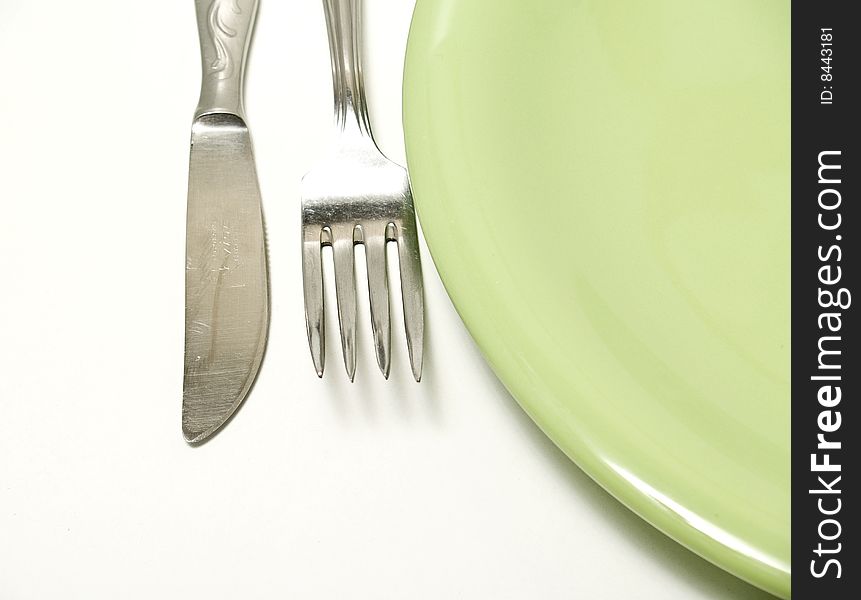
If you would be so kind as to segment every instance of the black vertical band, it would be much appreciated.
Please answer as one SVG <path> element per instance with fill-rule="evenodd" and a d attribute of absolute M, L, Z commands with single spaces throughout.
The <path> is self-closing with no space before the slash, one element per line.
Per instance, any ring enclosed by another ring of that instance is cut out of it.
<path fill-rule="evenodd" d="M 861 366 L 855 300 L 861 264 L 857 251 L 861 225 L 858 207 L 859 116 L 861 105 L 855 81 L 861 67 L 858 57 L 861 24 L 849 14 L 856 5 L 850 2 L 795 1 L 792 5 L 792 457 L 792 545 L 793 599 L 859 599 L 861 533 L 857 531 L 858 495 L 848 491 L 859 487 L 858 461 L 861 454 L 861 429 L 858 425 Z"/>

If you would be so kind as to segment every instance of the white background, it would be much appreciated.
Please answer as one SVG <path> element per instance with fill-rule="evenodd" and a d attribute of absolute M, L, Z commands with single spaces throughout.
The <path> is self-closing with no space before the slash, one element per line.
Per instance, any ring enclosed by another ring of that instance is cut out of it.
<path fill-rule="evenodd" d="M 417 386 L 410 378 L 401 319 L 394 321 L 392 378 L 384 383 L 372 358 L 365 288 L 360 287 L 360 357 L 355 385 L 344 374 L 331 310 L 326 377 L 318 381 L 308 354 L 304 329 L 298 237 L 299 179 L 325 151 L 331 126 L 331 83 L 322 8 L 319 0 L 263 1 L 252 51 L 246 98 L 270 239 L 272 316 L 268 351 L 254 392 L 225 431 L 200 448 L 189 448 L 180 435 L 183 335 L 184 229 L 189 130 L 200 77 L 193 1 L 0 0 L 0 406 L 0 600 L 144 598 L 411 598 L 756 599 L 766 596 L 686 551 L 634 516 L 578 471 L 539 431 L 494 378 L 462 326 L 425 251 L 427 332 L 424 382 Z M 381 148 L 403 163 L 400 100 L 401 69 L 412 5 L 408 0 L 366 0 L 366 74 L 373 124 Z"/>

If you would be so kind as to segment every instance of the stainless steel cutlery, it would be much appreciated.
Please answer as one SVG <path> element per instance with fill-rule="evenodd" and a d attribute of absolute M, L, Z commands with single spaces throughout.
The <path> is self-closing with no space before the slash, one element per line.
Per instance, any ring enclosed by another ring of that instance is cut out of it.
<path fill-rule="evenodd" d="M 187 442 L 201 442 L 221 427 L 241 404 L 257 375 L 266 343 L 268 326 L 268 289 L 264 229 L 259 188 L 251 142 L 243 111 L 243 81 L 246 57 L 257 7 L 257 0 L 196 0 L 203 73 L 200 98 L 192 126 L 187 211 L 185 341 L 182 429 Z"/>
<path fill-rule="evenodd" d="M 192 444 L 205 440 L 229 420 L 249 392 L 259 369 L 267 340 L 269 311 L 266 251 L 261 201 L 250 136 L 243 109 L 243 83 L 246 58 L 257 8 L 258 0 L 196 0 L 203 73 L 200 96 L 192 127 L 187 211 L 185 349 L 182 426 L 185 439 Z M 374 346 L 378 366 L 387 379 L 390 371 L 391 335 L 386 249 L 388 241 L 397 243 L 407 343 L 412 371 L 417 382 L 421 378 L 424 328 L 422 275 L 415 216 L 407 172 L 380 153 L 371 133 L 362 74 L 361 51 L 361 4 L 359 0 L 324 0 L 334 81 L 337 142 L 328 156 L 302 180 L 302 242 L 304 293 L 307 334 L 316 371 L 322 378 L 325 354 L 322 248 L 333 247 L 337 304 L 344 361 L 351 381 L 356 369 L 356 292 L 354 246 L 365 245 Z"/>
<path fill-rule="evenodd" d="M 304 293 L 307 334 L 314 366 L 319 376 L 323 375 L 325 355 L 325 323 L 322 266 L 322 246 L 333 248 L 336 293 L 343 357 L 348 376 L 353 380 L 356 366 L 356 292 L 354 250 L 355 244 L 364 244 L 366 253 L 371 319 L 376 360 L 385 378 L 390 372 L 390 316 L 386 253 L 387 242 L 397 242 L 407 343 L 413 375 L 418 382 L 422 372 L 424 323 L 422 274 L 414 209 L 407 172 L 380 153 L 372 136 L 362 71 L 361 0 L 323 0 L 329 39 L 334 90 L 336 143 L 326 158 L 304 177 L 302 184 L 302 242 Z"/>

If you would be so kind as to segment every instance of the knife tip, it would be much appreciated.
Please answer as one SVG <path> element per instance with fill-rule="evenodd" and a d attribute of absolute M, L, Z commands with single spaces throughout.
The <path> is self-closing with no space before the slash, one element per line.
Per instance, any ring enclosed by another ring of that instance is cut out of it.
<path fill-rule="evenodd" d="M 186 442 L 191 445 L 195 445 L 200 443 L 209 437 L 211 432 L 207 432 L 193 431 L 183 427 L 183 436 Z"/>
<path fill-rule="evenodd" d="M 220 429 L 224 422 L 214 425 L 211 424 L 207 427 L 200 424 L 195 425 L 186 415 L 183 415 L 182 432 L 184 440 L 190 445 L 199 445 L 206 441 L 216 432 Z"/>

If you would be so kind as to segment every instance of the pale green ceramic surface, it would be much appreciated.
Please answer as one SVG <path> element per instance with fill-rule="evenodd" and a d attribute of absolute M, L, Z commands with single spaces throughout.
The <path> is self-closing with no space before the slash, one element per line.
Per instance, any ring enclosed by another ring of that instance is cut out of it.
<path fill-rule="evenodd" d="M 410 37 L 405 78 L 405 125 L 409 166 L 424 233 L 453 302 L 500 378 L 531 416 L 564 451 L 617 498 L 679 542 L 740 577 L 783 597 L 790 594 L 789 321 L 789 147 L 789 1 L 767 0 L 419 0 Z"/>

